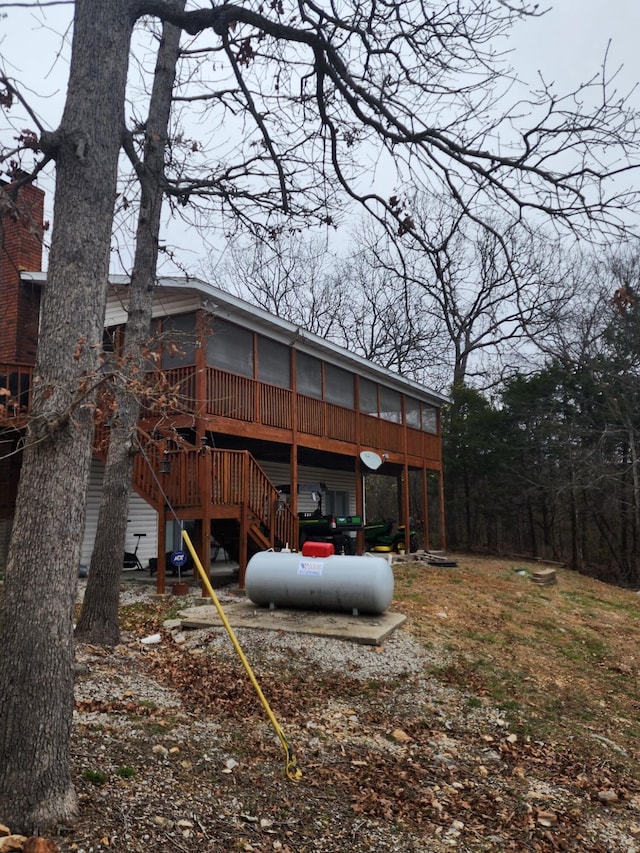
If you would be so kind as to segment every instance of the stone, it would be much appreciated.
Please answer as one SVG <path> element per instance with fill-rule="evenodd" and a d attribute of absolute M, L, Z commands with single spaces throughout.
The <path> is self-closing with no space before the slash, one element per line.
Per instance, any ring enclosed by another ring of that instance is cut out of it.
<path fill-rule="evenodd" d="M 606 789 L 598 792 L 598 798 L 600 802 L 607 803 L 612 803 L 617 802 L 619 798 L 617 794 L 614 790 L 610 789 Z"/>

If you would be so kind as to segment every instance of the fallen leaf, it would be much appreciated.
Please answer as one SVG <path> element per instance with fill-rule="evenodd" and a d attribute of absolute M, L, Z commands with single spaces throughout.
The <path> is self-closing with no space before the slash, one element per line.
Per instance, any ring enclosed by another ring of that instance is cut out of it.
<path fill-rule="evenodd" d="M 400 729 L 394 729 L 391 733 L 391 737 L 398 742 L 407 743 L 405 742 L 409 742 L 413 739 L 402 730 Z"/>

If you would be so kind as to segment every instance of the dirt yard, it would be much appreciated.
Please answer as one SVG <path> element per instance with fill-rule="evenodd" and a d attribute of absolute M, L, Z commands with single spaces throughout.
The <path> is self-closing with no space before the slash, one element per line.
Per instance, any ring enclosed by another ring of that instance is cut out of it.
<path fill-rule="evenodd" d="M 244 629 L 237 635 L 303 773 L 298 783 L 287 779 L 283 749 L 223 629 L 184 632 L 163 624 L 176 615 L 177 599 L 154 602 L 147 596 L 123 593 L 122 620 L 125 642 L 114 650 L 79 646 L 73 759 L 81 806 L 80 821 L 51 838 L 63 853 L 107 851 L 248 851 L 292 853 L 363 851 L 591 851 L 632 853 L 640 849 L 640 692 L 639 683 L 640 597 L 558 568 L 556 586 L 536 586 L 531 575 L 540 566 L 517 560 L 492 560 L 458 555 L 455 569 L 408 562 L 394 567 L 396 590 L 392 608 L 406 614 L 408 622 L 381 647 L 355 647 L 338 640 L 299 639 L 282 633 Z M 160 631 L 161 643 L 143 646 L 140 639 Z"/>

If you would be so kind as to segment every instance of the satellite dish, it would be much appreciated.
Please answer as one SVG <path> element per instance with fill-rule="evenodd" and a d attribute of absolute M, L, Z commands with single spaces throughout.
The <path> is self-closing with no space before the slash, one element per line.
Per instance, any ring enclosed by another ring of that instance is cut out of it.
<path fill-rule="evenodd" d="M 372 451 L 362 451 L 360 454 L 360 458 L 365 467 L 370 470 L 373 471 L 377 470 L 381 465 L 383 460 L 378 454 Z"/>

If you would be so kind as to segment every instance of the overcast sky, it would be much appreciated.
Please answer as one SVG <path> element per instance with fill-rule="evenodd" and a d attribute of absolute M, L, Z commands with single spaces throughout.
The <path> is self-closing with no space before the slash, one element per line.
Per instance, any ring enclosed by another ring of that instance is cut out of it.
<path fill-rule="evenodd" d="M 635 83 L 640 77 L 637 60 L 638 38 L 640 31 L 640 2 L 636 0 L 556 0 L 551 4 L 539 3 L 542 9 L 550 7 L 548 13 L 536 19 L 530 19 L 515 28 L 512 41 L 516 51 L 514 59 L 524 75 L 531 81 L 537 70 L 543 71 L 546 78 L 557 81 L 560 87 L 568 89 L 585 80 L 598 70 L 610 41 L 608 64 L 611 69 L 624 65 L 623 76 L 627 85 Z"/>
<path fill-rule="evenodd" d="M 556 91 L 568 91 L 598 73 L 610 41 L 608 64 L 610 72 L 624 65 L 617 87 L 620 92 L 632 88 L 640 77 L 637 58 L 640 27 L 640 0 L 555 0 L 549 12 L 541 18 L 528 20 L 515 28 L 507 46 L 513 47 L 513 54 L 510 58 L 520 77 L 534 86 L 538 69 L 547 82 L 554 82 Z M 49 127 L 56 127 L 62 111 L 66 78 L 66 63 L 56 55 L 60 45 L 60 37 L 67 29 L 73 10 L 69 7 L 51 7 L 42 11 L 8 8 L 6 17 L 0 20 L 0 63 L 6 72 L 30 87 L 39 113 Z M 34 125 L 27 118 L 17 121 L 20 128 Z M 192 251 L 186 263 L 192 268 L 195 259 Z M 633 99 L 640 109 L 640 92 L 636 92 Z"/>

